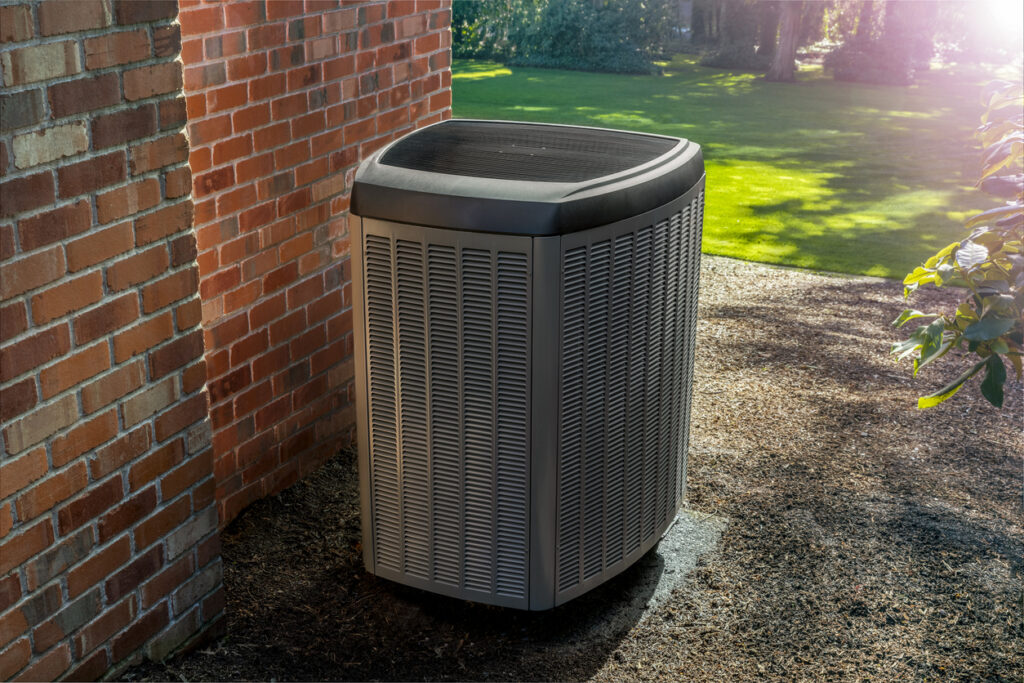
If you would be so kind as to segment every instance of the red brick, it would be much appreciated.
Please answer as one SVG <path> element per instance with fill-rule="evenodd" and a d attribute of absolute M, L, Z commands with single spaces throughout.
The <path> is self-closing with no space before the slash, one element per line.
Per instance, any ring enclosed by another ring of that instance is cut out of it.
<path fill-rule="evenodd" d="M 185 98 L 163 99 L 158 104 L 158 110 L 159 130 L 164 131 L 171 129 L 181 128 L 187 121 L 186 103 Z"/>
<path fill-rule="evenodd" d="M 319 275 L 308 279 L 289 288 L 287 294 L 288 307 L 291 309 L 297 309 L 312 301 L 323 294 L 323 279 Z"/>
<path fill-rule="evenodd" d="M 58 510 L 59 529 L 61 534 L 66 534 L 74 530 L 103 513 L 119 502 L 122 498 L 123 485 L 120 476 L 115 476 L 100 484 L 94 485 L 83 495 Z"/>
<path fill-rule="evenodd" d="M 290 130 L 289 125 L 286 121 L 259 129 L 254 132 L 254 149 L 258 152 L 265 151 L 279 146 L 289 141 Z"/>
<path fill-rule="evenodd" d="M 198 273 L 196 268 L 190 268 L 178 272 L 145 287 L 142 291 L 144 312 L 149 313 L 164 307 L 169 304 L 195 294 L 197 290 Z"/>
<path fill-rule="evenodd" d="M 149 136 L 156 132 L 156 108 L 152 103 L 147 105 L 100 116 L 94 119 L 92 123 L 92 130 L 93 144 L 96 149 L 101 149 L 133 140 Z"/>
<path fill-rule="evenodd" d="M 233 81 L 246 81 L 260 75 L 264 74 L 267 69 L 267 62 L 266 53 L 262 52 L 258 52 L 231 59 L 227 65 L 227 78 Z"/>
<path fill-rule="evenodd" d="M 6 347 L 0 357 L 0 381 L 5 382 L 46 362 L 66 354 L 70 346 L 70 337 L 68 325 L 64 324 L 50 328 L 16 343 Z"/>
<path fill-rule="evenodd" d="M 142 607 L 146 609 L 161 600 L 188 580 L 194 574 L 195 568 L 192 555 L 188 554 L 153 578 L 142 587 Z"/>
<path fill-rule="evenodd" d="M 156 508 L 157 500 L 156 486 L 152 486 L 142 491 L 133 497 L 105 514 L 100 518 L 98 526 L 100 543 L 104 543 L 109 539 L 115 536 L 149 514 Z"/>
<path fill-rule="evenodd" d="M 162 94 L 171 93 L 180 90 L 182 83 L 181 68 L 179 63 L 175 61 L 168 61 L 127 71 L 123 75 L 123 83 L 125 99 L 129 101 L 134 101 Z"/>
<path fill-rule="evenodd" d="M 142 386 L 145 380 L 145 370 L 141 360 L 123 366 L 83 387 L 81 394 L 82 405 L 86 413 L 91 413 L 109 405 L 119 398 L 128 394 Z"/>
<path fill-rule="evenodd" d="M 192 333 L 179 338 L 150 353 L 149 360 L 152 379 L 158 379 L 202 356 L 203 350 L 202 332 L 197 330 Z"/>
<path fill-rule="evenodd" d="M 13 681 L 48 681 L 55 680 L 71 665 L 71 656 L 70 647 L 67 643 L 63 643 L 38 659 L 16 677 Z"/>
<path fill-rule="evenodd" d="M 244 83 L 239 83 L 207 91 L 206 96 L 206 105 L 208 113 L 213 113 L 236 108 L 245 104 L 248 102 L 247 93 L 247 85 Z"/>
<path fill-rule="evenodd" d="M 133 465 L 129 473 L 129 480 L 132 492 L 138 490 L 155 480 L 180 462 L 183 456 L 182 439 L 176 439 Z M 158 436 L 157 441 L 164 440 Z"/>
<path fill-rule="evenodd" d="M 131 148 L 131 172 L 135 175 L 183 162 L 188 160 L 188 142 L 183 134 L 179 133 L 137 145 Z"/>
<path fill-rule="evenodd" d="M 142 60 L 150 57 L 150 44 L 148 34 L 143 30 L 137 30 L 114 33 L 107 33 L 84 41 L 87 70 L 99 69 Z"/>
<path fill-rule="evenodd" d="M 120 150 L 101 156 L 58 168 L 59 195 L 63 198 L 73 197 L 94 192 L 101 188 L 118 183 L 126 178 L 124 151 Z"/>
<path fill-rule="evenodd" d="M 0 651 L 0 677 L 4 680 L 12 680 L 15 674 L 24 667 L 28 663 L 31 656 L 31 649 L 28 637 L 23 637 L 5 650 Z"/>
<path fill-rule="evenodd" d="M 97 215 L 100 223 L 107 223 L 139 212 L 156 206 L 161 201 L 161 193 L 158 180 L 154 178 L 150 178 L 113 190 L 97 196 Z"/>
<path fill-rule="evenodd" d="M 255 156 L 251 156 L 240 161 L 236 165 L 236 181 L 241 184 L 269 175 L 274 172 L 274 156 L 271 152 Z M 275 216 L 272 214 L 269 220 Z"/>
<path fill-rule="evenodd" d="M 181 331 L 192 328 L 200 323 L 201 319 L 201 306 L 199 298 L 193 300 L 179 306 L 175 312 L 177 329 Z"/>
<path fill-rule="evenodd" d="M 210 194 L 231 186 L 235 183 L 233 167 L 229 166 L 195 176 L 193 182 L 195 197 L 201 197 Z"/>
<path fill-rule="evenodd" d="M 209 395 L 211 403 L 218 403 L 244 388 L 251 383 L 251 374 L 249 366 L 247 365 L 233 371 L 226 375 L 210 382 L 209 383 Z"/>
<path fill-rule="evenodd" d="M 179 14 L 179 21 L 183 34 L 187 36 L 191 36 L 218 31 L 224 27 L 222 6 L 215 5 L 201 9 L 194 7 L 187 8 Z"/>
<path fill-rule="evenodd" d="M 72 681 L 88 681 L 99 680 L 109 667 L 110 664 L 106 650 L 98 650 L 84 660 L 79 662 L 65 677 L 65 680 Z"/>
<path fill-rule="evenodd" d="M 33 175 L 14 179 L 0 183 L 0 194 L 4 199 L 0 208 L 0 217 L 12 216 L 38 208 L 54 204 L 54 187 L 53 176 L 51 172 L 44 172 Z"/>
<path fill-rule="evenodd" d="M 121 102 L 121 96 L 117 74 L 112 73 L 93 78 L 85 78 L 53 85 L 47 90 L 54 118 L 60 118 L 112 106 Z"/>
<path fill-rule="evenodd" d="M 174 19 L 178 13 L 178 0 L 147 0 L 147 2 L 138 2 L 134 0 L 115 0 L 115 11 L 117 24 L 124 25 L 152 22 L 163 19 Z M 115 656 L 115 660 L 121 659 Z"/>
<path fill-rule="evenodd" d="M 261 282 L 255 281 L 224 294 L 224 313 L 227 315 L 245 308 L 247 309 L 260 296 L 261 290 Z"/>
<path fill-rule="evenodd" d="M 134 237 L 130 222 L 124 222 L 108 228 L 95 231 L 83 237 L 66 244 L 68 264 L 68 270 L 72 272 L 78 271 L 123 253 L 133 248 L 134 244 Z"/>
<path fill-rule="evenodd" d="M 250 329 L 257 329 L 278 318 L 287 310 L 285 293 L 283 292 L 273 297 L 265 298 L 250 311 L 249 316 Z"/>
<path fill-rule="evenodd" d="M 120 363 L 134 355 L 141 353 L 173 336 L 172 316 L 169 311 L 159 316 L 150 319 L 115 336 L 113 341 L 113 345 L 115 362 Z"/>
<path fill-rule="evenodd" d="M 156 546 L 137 558 L 108 579 L 105 583 L 107 599 L 112 602 L 116 601 L 135 589 L 138 585 L 151 576 L 163 566 L 163 546 Z"/>
<path fill-rule="evenodd" d="M 304 12 L 303 0 L 279 0 L 268 5 L 266 14 L 268 20 L 272 20 L 291 17 L 300 15 Z"/>
<path fill-rule="evenodd" d="M 137 610 L 136 596 L 130 596 L 94 620 L 80 631 L 74 638 L 76 653 L 80 658 L 108 641 L 115 634 L 122 630 L 135 617 Z M 127 547 L 127 537 L 119 540 L 115 546 L 123 542 Z M 111 567 L 116 568 L 119 564 Z"/>
<path fill-rule="evenodd" d="M 16 638 L 28 632 L 29 626 L 21 609 L 15 609 L 0 617 L 0 649 L 4 648 L 6 645 Z M 17 575 L 12 575 L 11 578 L 17 579 Z"/>
<path fill-rule="evenodd" d="M 165 186 L 165 195 L 167 199 L 174 199 L 184 196 L 189 193 L 191 186 L 191 173 L 189 166 L 184 166 L 164 173 Z"/>
<path fill-rule="evenodd" d="M 64 435 L 54 439 L 52 443 L 52 458 L 54 467 L 61 467 L 81 455 L 96 448 L 105 443 L 118 434 L 118 428 L 116 411 L 112 410 L 77 426 Z M 62 526 L 61 533 L 66 533 Z"/>
<path fill-rule="evenodd" d="M 151 441 L 149 424 L 144 424 L 139 428 L 121 437 L 109 445 L 97 450 L 90 460 L 90 472 L 93 479 L 101 478 L 132 460 L 149 449 Z"/>
<path fill-rule="evenodd" d="M 159 245 L 146 251 L 116 262 L 107 268 L 107 286 L 114 291 L 119 291 L 153 278 L 164 272 L 169 264 L 168 252 L 165 246 Z"/>
<path fill-rule="evenodd" d="M 5 498 L 23 489 L 46 474 L 48 470 L 45 448 L 39 448 L 13 460 L 8 460 L 0 469 L 0 498 Z"/>
<path fill-rule="evenodd" d="M 0 259 L 5 261 L 11 259 L 15 255 L 16 249 L 13 229 L 13 225 L 0 225 Z M 1 148 L 0 152 L 4 152 Z"/>
<path fill-rule="evenodd" d="M 216 208 L 218 216 L 226 216 L 241 210 L 252 205 L 257 201 L 257 197 L 254 185 L 248 185 L 220 195 L 216 200 Z"/>
<path fill-rule="evenodd" d="M 151 637 L 164 628 L 169 620 L 167 603 L 161 603 L 147 614 L 137 620 L 127 629 L 113 640 L 112 647 L 112 653 L 115 661 L 123 659 L 140 647 Z"/>
<path fill-rule="evenodd" d="M 30 5 L 0 6 L 0 43 L 22 42 L 34 36 Z"/>
<path fill-rule="evenodd" d="M 145 390 L 124 401 L 121 408 L 122 417 L 125 425 L 130 426 L 137 424 L 173 404 L 179 397 L 178 387 L 174 377 L 168 377 L 164 381 L 153 383 Z"/>
<path fill-rule="evenodd" d="M 101 300 L 103 296 L 102 274 L 98 271 L 94 271 L 57 286 L 47 289 L 32 297 L 33 318 L 36 324 L 40 325 Z"/>
<path fill-rule="evenodd" d="M 175 469 L 165 474 L 161 480 L 161 492 L 165 498 L 172 498 L 204 478 L 213 474 L 213 449 L 208 449 L 198 455 L 194 456 Z"/>
<path fill-rule="evenodd" d="M 266 103 L 261 103 L 234 112 L 231 117 L 233 132 L 238 133 L 265 125 L 270 122 L 270 106 Z"/>
<path fill-rule="evenodd" d="M 193 205 L 190 199 L 177 204 L 161 209 L 136 220 L 136 243 L 141 246 L 188 229 L 192 226 L 193 214 Z"/>
<path fill-rule="evenodd" d="M 203 419 L 207 414 L 207 398 L 204 393 L 200 393 L 180 403 L 157 418 L 155 428 L 156 438 L 161 441 Z"/>
<path fill-rule="evenodd" d="M 180 525 L 189 517 L 191 506 L 188 496 L 183 496 L 136 526 L 134 531 L 135 545 L 137 551 L 148 547 L 161 539 Z M 147 606 L 144 601 L 143 606 Z"/>
<path fill-rule="evenodd" d="M 181 48 L 181 36 L 180 27 L 176 25 L 169 25 L 153 29 L 153 52 L 155 57 L 169 57 L 178 55 Z"/>
<path fill-rule="evenodd" d="M 136 293 L 130 293 L 113 300 L 108 303 L 81 314 L 74 321 L 74 325 L 76 343 L 81 344 L 91 341 L 127 325 L 137 319 L 139 314 L 138 299 Z"/>
<path fill-rule="evenodd" d="M 26 412 L 37 404 L 37 393 L 34 378 L 28 378 L 20 382 L 0 389 L 0 420 L 5 422 Z"/>
<path fill-rule="evenodd" d="M 19 222 L 19 231 L 21 247 L 25 251 L 30 251 L 63 240 L 87 230 L 91 225 L 91 209 L 88 201 L 83 200 L 76 203 L 45 212 Z"/>
<path fill-rule="evenodd" d="M 237 286 L 240 281 L 240 268 L 235 266 L 203 279 L 200 285 L 199 292 L 202 299 L 207 300 Z"/>
<path fill-rule="evenodd" d="M 243 135 L 215 144 L 213 150 L 213 160 L 215 165 L 221 165 L 242 157 L 248 156 L 253 151 L 251 135 Z"/>
<path fill-rule="evenodd" d="M 182 387 L 183 393 L 188 394 L 200 389 L 206 384 L 207 377 L 205 360 L 202 359 L 185 369 L 182 374 Z"/>
<path fill-rule="evenodd" d="M 259 26 L 250 29 L 247 34 L 248 45 L 250 50 L 259 50 L 278 46 L 284 44 L 286 40 L 286 29 L 284 23 L 273 23 Z"/>
<path fill-rule="evenodd" d="M 65 470 L 54 474 L 38 483 L 18 497 L 16 504 L 19 520 L 30 520 L 41 514 L 50 510 L 58 503 L 69 498 L 85 487 L 87 483 L 87 469 L 84 462 L 78 462 Z"/>
<path fill-rule="evenodd" d="M 54 539 L 53 530 L 49 519 L 45 519 L 15 537 L 5 536 L 0 543 L 0 574 L 6 574 L 23 563 L 29 558 L 37 554 L 52 544 Z M 5 585 L 4 594 L 13 594 L 14 587 Z"/>
<path fill-rule="evenodd" d="M 104 342 L 100 342 L 63 360 L 39 373 L 39 383 L 42 388 L 44 398 L 48 398 L 68 389 L 111 367 L 110 347 Z"/>

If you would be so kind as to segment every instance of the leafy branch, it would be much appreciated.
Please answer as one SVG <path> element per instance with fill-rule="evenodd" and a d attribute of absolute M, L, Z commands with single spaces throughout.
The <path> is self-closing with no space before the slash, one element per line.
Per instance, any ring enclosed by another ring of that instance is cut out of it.
<path fill-rule="evenodd" d="M 1005 205 L 979 213 L 965 223 L 972 231 L 965 240 L 950 244 L 904 278 L 904 298 L 923 286 L 964 288 L 966 296 L 952 313 L 927 313 L 907 308 L 892 324 L 898 328 L 913 320 L 932 321 L 918 326 L 906 340 L 893 344 L 891 351 L 898 359 L 913 358 L 913 376 L 923 367 L 946 355 L 952 349 L 965 349 L 979 358 L 975 363 L 942 389 L 918 399 L 918 409 L 933 407 L 953 396 L 973 377 L 984 370 L 980 393 L 996 407 L 1003 406 L 1007 362 L 1013 367 L 1018 380 L 1022 378 L 1024 349 L 1024 194 L 1024 89 L 1021 85 L 998 80 L 988 85 L 982 93 L 982 105 L 986 108 L 978 134 L 984 149 L 979 189 L 1005 201 Z"/>

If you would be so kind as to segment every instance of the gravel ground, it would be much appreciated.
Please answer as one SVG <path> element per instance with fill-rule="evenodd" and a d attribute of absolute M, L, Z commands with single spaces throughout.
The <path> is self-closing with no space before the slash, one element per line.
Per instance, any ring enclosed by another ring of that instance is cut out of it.
<path fill-rule="evenodd" d="M 922 413 L 915 409 L 915 397 L 940 386 L 967 358 L 925 369 L 915 381 L 886 354 L 895 333 L 887 324 L 903 309 L 899 285 L 893 281 L 829 276 L 705 256 L 703 269 L 687 502 L 693 510 L 729 520 L 718 546 L 672 594 L 649 610 L 637 596 L 660 569 L 655 553 L 594 592 L 551 612 L 532 614 L 459 602 L 394 585 L 364 574 L 360 560 L 357 485 L 353 455 L 342 454 L 282 495 L 255 503 L 223 533 L 229 635 L 203 649 L 158 664 L 146 663 L 123 674 L 128 680 L 369 680 L 558 680 L 857 679 L 1024 680 L 1024 518 L 1021 493 L 1024 462 L 1024 388 L 1009 383 L 1003 412 L 991 408 L 971 385 L 946 404 Z M 926 292 L 914 299 L 917 309 L 939 304 L 949 293 Z"/>

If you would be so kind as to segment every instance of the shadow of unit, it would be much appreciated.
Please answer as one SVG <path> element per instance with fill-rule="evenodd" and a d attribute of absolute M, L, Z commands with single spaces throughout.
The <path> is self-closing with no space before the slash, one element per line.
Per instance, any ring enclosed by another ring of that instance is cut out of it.
<path fill-rule="evenodd" d="M 684 494 L 704 192 L 703 160 L 698 145 L 682 139 L 569 126 L 477 121 L 448 121 L 415 132 L 377 152 L 358 169 L 352 202 L 353 285 L 359 449 L 364 558 L 367 569 L 381 577 L 449 596 L 520 609 L 546 610 L 582 594 L 630 566 L 658 541 L 675 516 Z"/>

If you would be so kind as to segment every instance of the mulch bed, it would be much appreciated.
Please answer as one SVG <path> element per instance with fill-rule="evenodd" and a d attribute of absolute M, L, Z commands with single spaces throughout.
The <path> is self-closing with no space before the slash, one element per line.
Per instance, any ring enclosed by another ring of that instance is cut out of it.
<path fill-rule="evenodd" d="M 1024 387 L 1011 381 L 1003 411 L 991 408 L 972 385 L 940 407 L 919 413 L 914 400 L 944 383 L 967 358 L 925 369 L 916 381 L 887 355 L 888 344 L 900 335 L 887 325 L 903 307 L 898 282 L 829 276 L 705 256 L 703 273 L 688 486 L 689 506 L 730 520 L 720 545 L 667 601 L 612 634 L 593 629 L 614 610 L 628 609 L 623 597 L 638 580 L 638 567 L 566 606 L 541 614 L 492 608 L 434 596 L 367 576 L 360 557 L 357 482 L 354 457 L 345 452 L 288 491 L 253 505 L 222 533 L 227 601 L 227 636 L 207 647 L 159 664 L 145 663 L 123 674 L 128 680 L 369 680 L 528 680 L 887 679 L 1016 680 L 1024 673 L 1024 520 L 1022 505 L 1024 450 Z M 920 310 L 950 300 L 950 292 L 925 292 L 913 299 Z"/>

